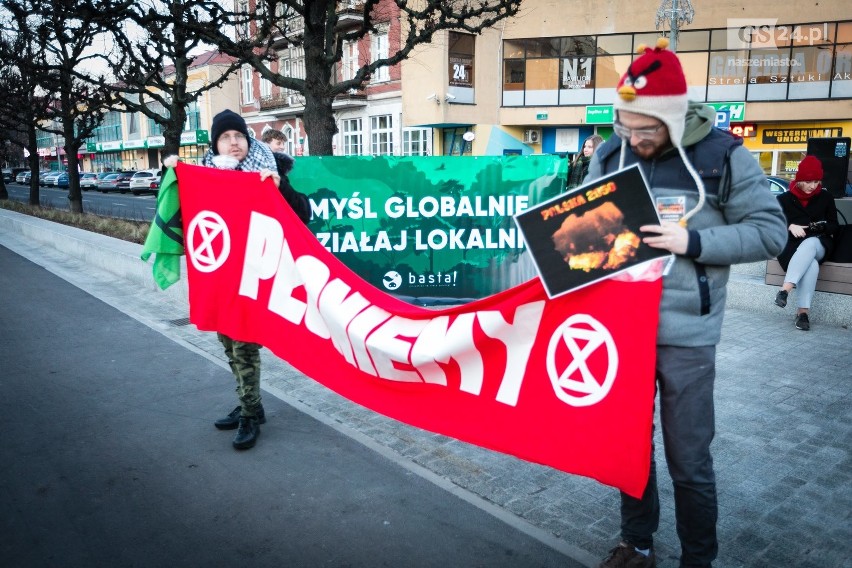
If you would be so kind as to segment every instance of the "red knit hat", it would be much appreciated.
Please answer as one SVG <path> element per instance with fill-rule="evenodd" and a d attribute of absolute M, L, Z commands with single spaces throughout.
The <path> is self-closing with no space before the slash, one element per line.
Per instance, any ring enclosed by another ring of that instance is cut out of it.
<path fill-rule="evenodd" d="M 633 61 L 617 85 L 618 96 L 613 103 L 616 111 L 622 110 L 655 117 L 666 124 L 672 144 L 677 147 L 681 146 L 682 138 L 685 128 L 685 119 L 688 105 L 687 92 L 687 85 L 681 64 L 675 53 L 667 49 L 669 43 L 666 38 L 659 38 L 654 48 L 642 45 L 638 46 L 638 51 L 643 54 Z"/>
<path fill-rule="evenodd" d="M 795 183 L 806 181 L 822 181 L 823 175 L 823 168 L 819 159 L 811 155 L 807 155 L 799 164 L 794 180 Z"/>

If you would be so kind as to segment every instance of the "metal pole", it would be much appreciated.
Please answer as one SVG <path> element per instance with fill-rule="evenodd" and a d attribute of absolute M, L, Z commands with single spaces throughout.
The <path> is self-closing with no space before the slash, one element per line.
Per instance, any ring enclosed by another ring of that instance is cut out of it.
<path fill-rule="evenodd" d="M 670 21 L 670 50 L 676 53 L 677 47 L 678 23 L 678 0 L 672 0 L 672 7 Z"/>

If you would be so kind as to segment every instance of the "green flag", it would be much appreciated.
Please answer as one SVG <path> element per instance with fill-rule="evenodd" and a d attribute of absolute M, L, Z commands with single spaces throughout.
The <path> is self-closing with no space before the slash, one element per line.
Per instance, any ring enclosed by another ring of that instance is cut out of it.
<path fill-rule="evenodd" d="M 157 200 L 157 210 L 146 239 L 141 257 L 146 262 L 152 253 L 156 255 L 153 266 L 153 277 L 160 288 L 164 290 L 180 279 L 180 256 L 184 254 L 184 244 L 177 179 L 174 168 L 168 168 L 162 180 Z"/>

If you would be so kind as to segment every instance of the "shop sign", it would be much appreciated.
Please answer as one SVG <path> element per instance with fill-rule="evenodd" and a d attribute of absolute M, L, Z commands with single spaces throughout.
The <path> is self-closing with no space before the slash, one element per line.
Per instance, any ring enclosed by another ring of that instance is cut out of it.
<path fill-rule="evenodd" d="M 713 107 L 717 112 L 725 110 L 728 110 L 730 114 L 730 122 L 741 122 L 744 120 L 745 112 L 745 102 L 708 102 L 707 105 Z"/>
<path fill-rule="evenodd" d="M 756 137 L 757 133 L 757 126 L 753 123 L 744 123 L 737 125 L 732 125 L 730 128 L 730 132 L 734 135 L 743 138 L 752 138 Z"/>
<path fill-rule="evenodd" d="M 96 142 L 87 142 L 86 147 L 86 152 L 90 153 L 94 153 L 102 151 L 101 146 L 101 144 Z"/>
<path fill-rule="evenodd" d="M 590 105 L 586 107 L 586 113 L 585 122 L 588 124 L 613 124 L 613 105 Z"/>
<path fill-rule="evenodd" d="M 122 141 L 113 141 L 109 142 L 105 142 L 101 143 L 101 147 L 102 151 L 117 151 L 122 149 Z"/>
<path fill-rule="evenodd" d="M 797 145 L 806 144 L 809 138 L 839 137 L 842 136 L 842 128 L 839 127 L 835 128 L 787 128 L 783 129 L 767 128 L 763 130 L 762 142 L 765 144 L 793 144 Z"/>
<path fill-rule="evenodd" d="M 196 130 L 194 131 L 183 132 L 181 135 L 180 142 L 181 145 L 196 144 L 209 144 L 209 135 L 207 130 Z"/>
<path fill-rule="evenodd" d="M 147 148 L 159 148 L 164 146 L 165 140 L 164 136 L 151 136 L 146 139 Z"/>
<path fill-rule="evenodd" d="M 146 141 L 143 139 L 136 140 L 132 140 L 123 142 L 123 149 L 127 150 L 132 149 L 140 149 L 146 147 Z"/>

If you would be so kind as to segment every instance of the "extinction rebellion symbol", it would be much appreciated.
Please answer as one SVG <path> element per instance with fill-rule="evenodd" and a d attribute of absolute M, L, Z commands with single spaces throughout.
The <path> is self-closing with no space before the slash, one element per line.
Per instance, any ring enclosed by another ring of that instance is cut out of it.
<path fill-rule="evenodd" d="M 193 265 L 198 271 L 206 273 L 212 272 L 219 268 L 226 261 L 230 251 L 230 237 L 227 226 L 221 216 L 211 211 L 200 211 L 189 224 L 186 245 L 189 257 Z"/>
<path fill-rule="evenodd" d="M 546 362 L 547 372 L 557 397 L 564 402 L 572 406 L 579 407 L 590 406 L 603 400 L 611 389 L 618 370 L 618 354 L 614 340 L 608 330 L 594 318 L 586 314 L 574 314 L 557 328 L 549 342 Z"/>

